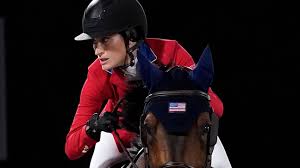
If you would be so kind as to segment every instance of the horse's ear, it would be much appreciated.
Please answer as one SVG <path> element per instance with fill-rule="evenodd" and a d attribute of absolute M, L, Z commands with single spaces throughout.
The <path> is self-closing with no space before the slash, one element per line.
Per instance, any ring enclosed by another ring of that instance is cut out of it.
<path fill-rule="evenodd" d="M 146 85 L 148 89 L 148 90 L 152 90 L 152 88 L 156 86 L 158 82 L 162 79 L 164 73 L 158 67 L 152 63 L 146 58 L 142 52 L 138 52 L 137 57 L 138 61 L 136 67 L 139 74 L 141 75 L 142 79 Z"/>
<path fill-rule="evenodd" d="M 206 92 L 207 92 L 213 80 L 214 70 L 213 62 L 212 57 L 211 51 L 209 46 L 207 45 L 202 54 L 195 68 L 191 73 L 191 77 L 196 83 L 199 88 L 200 86 L 200 89 Z"/>

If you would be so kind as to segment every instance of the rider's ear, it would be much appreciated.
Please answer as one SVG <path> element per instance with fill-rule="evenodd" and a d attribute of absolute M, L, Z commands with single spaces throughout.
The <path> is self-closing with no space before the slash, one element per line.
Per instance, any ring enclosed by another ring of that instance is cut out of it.
<path fill-rule="evenodd" d="M 195 81 L 200 90 L 207 92 L 213 80 L 214 70 L 213 62 L 212 57 L 211 51 L 208 45 L 204 50 L 195 68 L 190 74 L 191 78 Z"/>
<path fill-rule="evenodd" d="M 138 40 L 138 33 L 136 29 L 134 28 L 132 29 L 128 29 L 130 30 L 125 31 L 126 37 L 130 40 L 128 41 L 137 42 Z"/>

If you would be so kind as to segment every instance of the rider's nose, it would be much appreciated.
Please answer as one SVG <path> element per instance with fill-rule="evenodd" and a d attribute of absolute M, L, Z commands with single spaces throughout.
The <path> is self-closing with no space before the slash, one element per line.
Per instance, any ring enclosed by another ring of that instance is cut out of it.
<path fill-rule="evenodd" d="M 98 47 L 96 48 L 95 49 L 95 55 L 99 57 L 100 57 L 104 54 L 104 50 Z"/>

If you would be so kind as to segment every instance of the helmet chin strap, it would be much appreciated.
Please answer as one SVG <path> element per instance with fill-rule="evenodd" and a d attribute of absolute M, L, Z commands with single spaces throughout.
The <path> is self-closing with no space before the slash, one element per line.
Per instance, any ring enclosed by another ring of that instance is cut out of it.
<path fill-rule="evenodd" d="M 124 69 L 130 66 L 131 67 L 135 65 L 135 60 L 133 52 L 137 49 L 139 45 L 142 41 L 138 41 L 137 43 L 136 41 L 136 44 L 129 48 L 127 46 L 126 53 L 128 54 L 130 61 L 129 59 L 129 64 L 125 63 L 127 62 L 127 59 L 125 59 L 124 64 L 125 65 L 123 65 L 119 68 L 123 68 Z"/>

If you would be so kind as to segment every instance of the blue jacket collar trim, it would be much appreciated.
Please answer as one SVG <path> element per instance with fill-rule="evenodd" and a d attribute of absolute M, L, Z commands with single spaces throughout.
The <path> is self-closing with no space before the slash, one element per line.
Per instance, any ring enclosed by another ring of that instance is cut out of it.
<path fill-rule="evenodd" d="M 144 42 L 142 42 L 138 48 L 139 51 L 138 54 L 142 54 L 141 53 L 145 56 L 146 56 L 147 59 L 151 62 L 153 62 L 157 60 L 157 57 L 151 48 Z"/>

